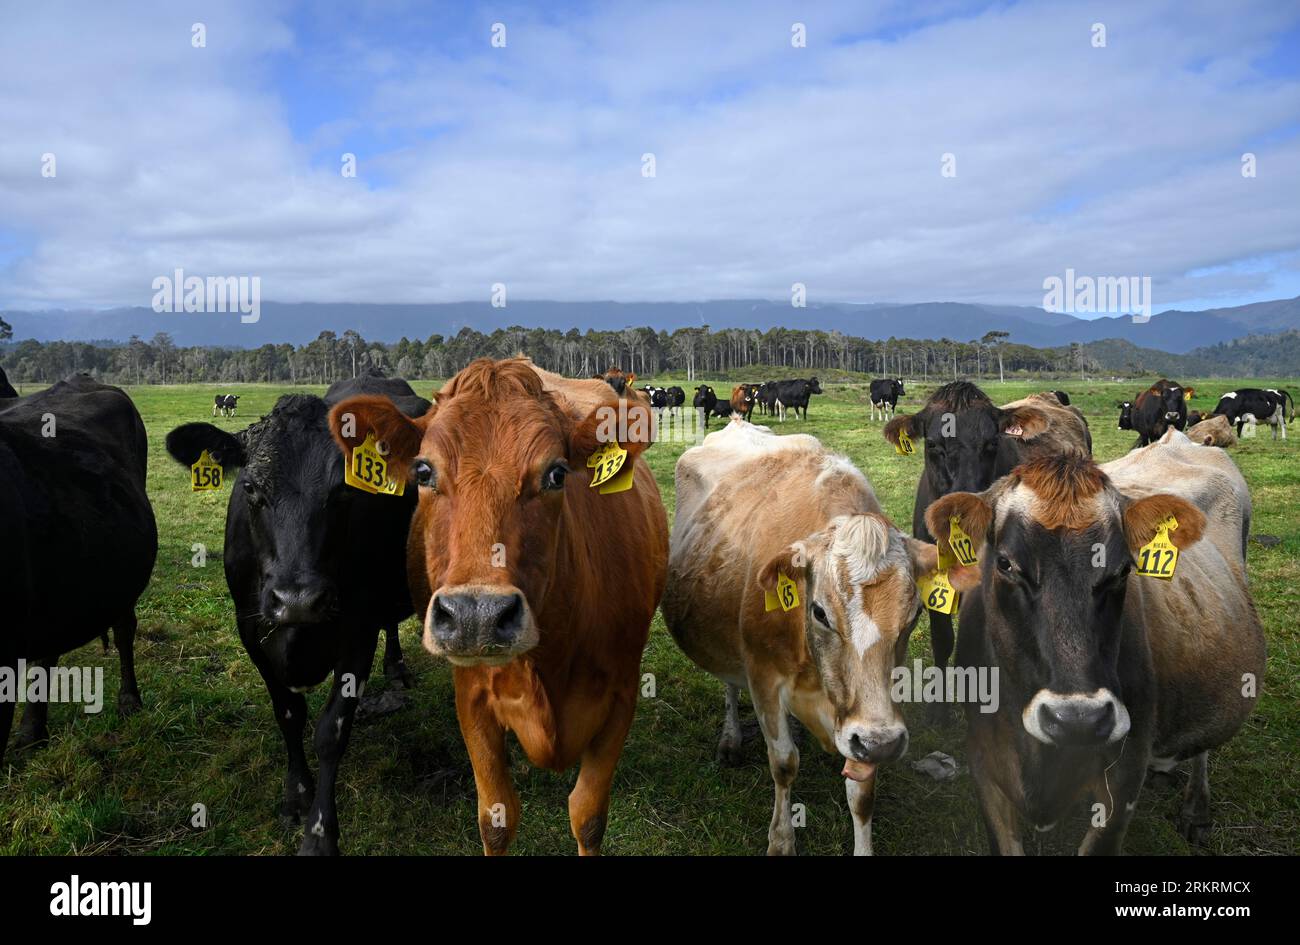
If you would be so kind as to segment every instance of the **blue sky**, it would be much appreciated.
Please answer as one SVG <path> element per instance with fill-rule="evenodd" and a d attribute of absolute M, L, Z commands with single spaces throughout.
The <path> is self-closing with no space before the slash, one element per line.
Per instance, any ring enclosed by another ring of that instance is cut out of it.
<path fill-rule="evenodd" d="M 484 299 L 498 282 L 515 298 L 661 300 L 788 296 L 792 282 L 805 283 L 810 301 L 959 301 L 1040 304 L 1044 279 L 1065 274 L 1151 277 L 1155 308 L 1204 308 L 1300 294 L 1300 5 L 1279 2 L 971 3 L 548 4 L 287 3 L 16 4 L 5 10 L 0 59 L 0 308 L 147 305 L 157 274 L 259 275 L 268 300 L 413 302 Z M 339 174 L 343 153 L 357 155 L 357 177 Z M 57 177 L 40 176 L 43 154 L 56 155 Z M 791 46 L 792 24 L 806 25 L 807 47 Z M 1243 153 L 1256 155 L 1257 176 L 1241 176 Z M 505 24 L 506 47 L 491 46 L 493 23 Z M 191 45 L 193 23 L 206 26 L 206 47 Z M 1093 46 L 1093 23 L 1105 24 L 1106 46 Z M 955 156 L 956 177 L 942 176 L 943 154 Z M 655 154 L 655 177 L 642 176 L 644 153 Z"/>

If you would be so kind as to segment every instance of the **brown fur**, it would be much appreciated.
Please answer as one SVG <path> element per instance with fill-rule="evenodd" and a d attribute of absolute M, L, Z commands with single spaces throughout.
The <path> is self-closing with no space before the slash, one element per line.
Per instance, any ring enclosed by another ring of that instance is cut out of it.
<path fill-rule="evenodd" d="M 1224 448 L 1238 445 L 1238 438 L 1232 425 L 1226 416 L 1220 415 L 1204 418 L 1189 427 L 1186 434 L 1191 441 L 1200 445 Z"/>

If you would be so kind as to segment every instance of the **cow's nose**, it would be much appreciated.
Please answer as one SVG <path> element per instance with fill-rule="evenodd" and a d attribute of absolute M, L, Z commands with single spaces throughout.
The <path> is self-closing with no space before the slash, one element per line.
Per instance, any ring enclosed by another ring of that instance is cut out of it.
<path fill-rule="evenodd" d="M 1043 732 L 1054 744 L 1085 746 L 1106 743 L 1114 730 L 1116 722 L 1115 703 L 1111 700 L 1085 700 L 1072 699 L 1058 701 L 1046 700 L 1039 707 L 1039 723 Z"/>
<path fill-rule="evenodd" d="M 905 730 L 881 732 L 854 732 L 849 741 L 850 750 L 855 760 L 877 764 L 891 762 L 902 756 L 907 747 L 907 734 Z"/>
<path fill-rule="evenodd" d="M 505 593 L 440 593 L 434 597 L 431 630 L 438 644 L 451 654 L 481 653 L 495 649 L 505 649 L 516 643 L 523 627 L 524 607 L 522 595 L 517 592 Z"/>
<path fill-rule="evenodd" d="M 310 624 L 322 622 L 326 617 L 330 609 L 331 593 L 327 587 L 315 587 L 293 588 L 276 587 L 271 589 L 270 595 L 272 604 L 269 615 L 276 622 L 284 624 Z"/>

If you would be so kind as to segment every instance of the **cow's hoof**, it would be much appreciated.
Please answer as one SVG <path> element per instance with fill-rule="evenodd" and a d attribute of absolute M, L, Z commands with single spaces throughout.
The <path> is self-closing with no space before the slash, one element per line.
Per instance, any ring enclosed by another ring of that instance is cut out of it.
<path fill-rule="evenodd" d="M 742 766 L 744 762 L 743 744 L 741 739 L 737 738 L 733 740 L 727 739 L 720 740 L 717 747 L 716 756 L 717 763 L 724 767 L 734 768 Z"/>
<path fill-rule="evenodd" d="M 1181 815 L 1178 824 L 1179 833 L 1187 842 L 1195 846 L 1203 846 L 1208 843 L 1212 832 L 1212 821 L 1206 819 Z"/>
<path fill-rule="evenodd" d="M 14 747 L 14 752 L 34 751 L 46 745 L 49 740 L 48 729 L 36 732 L 25 732 L 20 730 L 15 738 Z"/>
<path fill-rule="evenodd" d="M 143 708 L 142 700 L 138 693 L 126 692 L 120 692 L 118 698 L 117 703 L 119 715 L 123 718 L 129 717 L 139 711 Z"/>
<path fill-rule="evenodd" d="M 767 856 L 792 856 L 796 855 L 795 841 L 791 838 L 787 840 L 783 839 L 776 839 L 770 840 L 767 850 Z"/>
<path fill-rule="evenodd" d="M 313 834 L 311 830 L 307 830 L 298 851 L 298 856 L 339 856 L 338 842 L 333 838 Z"/>

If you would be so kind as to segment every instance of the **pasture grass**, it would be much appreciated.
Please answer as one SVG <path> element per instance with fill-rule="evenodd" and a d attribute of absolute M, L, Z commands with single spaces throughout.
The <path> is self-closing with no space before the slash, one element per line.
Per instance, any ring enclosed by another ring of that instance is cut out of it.
<path fill-rule="evenodd" d="M 140 603 L 136 661 L 145 710 L 124 721 L 116 713 L 117 657 L 94 644 L 64 658 L 64 665 L 104 665 L 107 709 L 94 717 L 69 704 L 50 707 L 51 742 L 36 752 L 9 752 L 0 773 L 0 852 L 32 854 L 95 853 L 284 854 L 295 852 L 300 835 L 280 827 L 276 815 L 285 755 L 263 685 L 239 641 L 220 563 L 227 492 L 191 494 L 187 473 L 164 454 L 163 436 L 178 423 L 210 418 L 213 392 L 239 389 L 240 417 L 213 421 L 235 430 L 269 410 L 282 392 L 322 389 L 268 385 L 189 385 L 130 389 L 150 434 L 149 491 L 159 523 L 160 548 L 153 580 Z M 617 774 L 605 849 L 608 854 L 755 854 L 764 851 L 773 793 L 764 748 L 746 702 L 746 763 L 735 769 L 719 768 L 713 757 L 722 715 L 722 686 L 682 656 L 657 615 L 642 668 L 655 676 L 656 695 L 642 701 Z M 1260 435 L 1231 451 L 1254 494 L 1254 533 L 1278 536 L 1278 545 L 1249 545 L 1249 572 L 1268 639 L 1268 673 L 1256 712 L 1234 740 L 1210 758 L 1215 828 L 1205 853 L 1248 855 L 1300 852 L 1300 673 L 1296 612 L 1300 601 L 1300 436 L 1274 443 L 1263 426 Z M 418 682 L 410 707 L 355 728 L 339 781 L 341 847 L 348 854 L 478 854 L 473 778 L 455 720 L 450 669 L 421 650 L 415 619 L 402 626 L 402 643 Z M 964 721 L 931 728 L 920 705 L 906 707 L 912 745 L 904 762 L 881 770 L 873 835 L 878 854 L 961 854 L 987 851 L 965 759 Z M 907 531 L 922 457 L 897 457 L 870 418 L 865 377 L 813 398 L 808 422 L 755 418 L 784 432 L 810 432 L 849 457 L 868 474 L 887 513 Z M 852 850 L 852 836 L 839 763 L 806 737 L 793 799 L 806 809 L 806 825 L 797 832 L 800 853 L 842 855 Z M 533 769 L 515 745 L 512 770 L 524 807 L 515 853 L 573 852 L 565 803 L 576 772 L 557 775 Z M 997 403 L 1050 387 L 1064 388 L 1088 417 L 1099 461 L 1115 458 L 1132 446 L 1134 434 L 1116 429 L 1114 401 L 1132 397 L 1138 384 L 1078 381 L 980 382 Z M 1180 791 L 1147 786 L 1125 848 L 1131 854 L 1191 854 L 1175 828 Z M 672 521 L 674 464 L 687 445 L 660 442 L 647 453 Z M 1085 826 L 1082 820 L 1026 839 L 1030 852 L 1072 853 Z M 942 784 L 912 770 L 910 763 L 937 749 L 964 763 L 960 777 Z M 1201 392 L 1191 406 L 1209 409 L 1218 393 L 1239 386 L 1285 386 L 1285 382 L 1181 379 Z M 910 384 L 899 411 L 915 410 L 938 383 Z M 925 618 L 911 639 L 911 657 L 930 658 Z M 762 371 L 710 383 L 721 393 L 738 380 L 761 380 Z M 207 828 L 190 827 L 196 803 L 207 809 Z M 207 567 L 193 567 L 194 544 L 207 546 Z M 322 708 L 325 686 L 308 697 L 313 713 Z M 385 686 L 377 658 L 371 693 Z M 689 385 L 679 376 L 654 378 L 653 383 Z"/>

